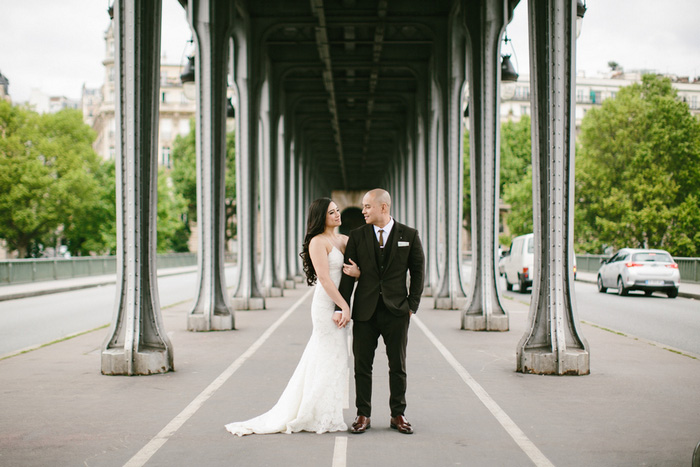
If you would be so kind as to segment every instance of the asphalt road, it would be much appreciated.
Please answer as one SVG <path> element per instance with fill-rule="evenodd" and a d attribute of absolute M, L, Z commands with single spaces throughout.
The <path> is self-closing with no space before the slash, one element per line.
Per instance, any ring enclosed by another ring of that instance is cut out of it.
<path fill-rule="evenodd" d="M 700 311 L 697 301 L 683 298 L 669 299 L 659 293 L 649 297 L 633 293 L 626 297 L 620 297 L 613 293 L 602 294 L 598 292 L 595 285 L 577 281 L 575 287 L 579 319 L 600 327 L 659 343 L 674 349 L 700 355 Z M 0 356 L 45 344 L 62 338 L 109 324 L 112 320 L 115 286 L 111 285 L 3 302 L 0 314 Z M 196 285 L 196 273 L 159 277 L 160 302 L 162 309 L 193 298 Z M 515 300 L 529 304 L 530 293 L 507 292 L 503 282 L 502 289 L 504 307 L 508 308 L 508 300 Z M 232 284 L 235 274 L 235 266 L 226 269 L 227 283 Z"/>
<path fill-rule="evenodd" d="M 0 356 L 31 348 L 109 324 L 112 319 L 116 285 L 106 285 L 67 292 L 6 301 L 0 305 Z M 159 277 L 158 286 L 161 308 L 165 308 L 193 298 L 196 286 L 196 272 Z M 235 267 L 228 267 L 226 271 L 227 284 L 232 284 L 235 276 Z"/>
<path fill-rule="evenodd" d="M 575 281 L 575 290 L 578 316 L 580 320 L 614 331 L 652 341 L 674 349 L 700 355 L 700 307 L 697 300 L 683 298 L 669 299 L 660 292 L 647 297 L 642 293 L 633 292 L 627 297 L 618 296 L 613 288 L 604 294 L 598 292 L 596 285 L 591 283 Z M 512 292 L 505 291 L 505 283 L 501 277 L 505 309 L 509 299 L 516 300 L 530 304 L 530 290 L 524 294 L 519 293 L 517 284 Z"/>

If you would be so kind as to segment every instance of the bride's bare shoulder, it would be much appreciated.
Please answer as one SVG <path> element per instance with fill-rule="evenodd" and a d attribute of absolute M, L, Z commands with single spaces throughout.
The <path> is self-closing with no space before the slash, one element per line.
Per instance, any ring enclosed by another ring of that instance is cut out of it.
<path fill-rule="evenodd" d="M 329 253 L 331 248 L 327 239 L 323 238 L 322 235 L 316 235 L 310 240 L 309 245 L 309 251 L 316 250 L 325 250 L 327 255 Z"/>

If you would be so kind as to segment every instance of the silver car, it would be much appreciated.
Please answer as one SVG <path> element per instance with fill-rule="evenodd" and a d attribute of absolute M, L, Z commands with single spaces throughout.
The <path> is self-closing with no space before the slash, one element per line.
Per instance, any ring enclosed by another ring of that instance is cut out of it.
<path fill-rule="evenodd" d="M 629 291 L 636 290 L 644 291 L 646 296 L 650 296 L 655 291 L 664 292 L 670 298 L 677 298 L 680 279 L 680 273 L 677 264 L 669 253 L 663 250 L 649 249 L 633 249 L 625 248 L 620 250 L 608 260 L 603 260 L 597 276 L 597 284 L 599 292 L 604 293 L 610 288 L 616 288 L 619 295 L 627 295 Z"/>

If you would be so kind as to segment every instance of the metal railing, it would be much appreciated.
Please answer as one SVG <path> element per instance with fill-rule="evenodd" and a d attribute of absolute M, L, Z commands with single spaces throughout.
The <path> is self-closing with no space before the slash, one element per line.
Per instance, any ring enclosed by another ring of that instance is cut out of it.
<path fill-rule="evenodd" d="M 693 282 L 700 283 L 700 258 L 680 257 L 675 257 L 674 259 L 678 265 L 681 277 L 681 281 L 688 282 Z M 601 259 L 607 259 L 611 257 L 608 255 L 576 255 L 577 263 L 577 270 L 583 272 L 590 272 L 594 273 L 598 271 Z"/>
<path fill-rule="evenodd" d="M 51 258 L 4 260 L 0 261 L 0 286 L 4 285 L 92 276 L 111 274 L 116 274 L 117 260 L 116 256 L 99 256 L 97 257 Z M 197 264 L 197 253 L 170 253 L 157 255 L 157 269 L 192 266 Z M 235 254 L 226 254 L 226 262 L 235 262 Z"/>

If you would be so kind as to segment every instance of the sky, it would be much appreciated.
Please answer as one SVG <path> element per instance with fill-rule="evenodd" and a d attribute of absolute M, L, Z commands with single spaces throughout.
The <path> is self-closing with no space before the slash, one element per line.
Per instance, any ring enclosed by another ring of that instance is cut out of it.
<path fill-rule="evenodd" d="M 109 24 L 107 8 L 111 0 L 0 0 L 0 72 L 10 80 L 9 92 L 15 103 L 28 101 L 34 87 L 49 95 L 79 99 L 83 85 L 92 88 L 100 87 L 104 80 L 104 69 L 101 63 L 105 55 L 104 34 Z M 587 9 L 580 37 L 577 42 L 577 70 L 589 77 L 608 72 L 608 61 L 615 61 L 628 71 L 643 69 L 669 74 L 694 77 L 700 75 L 700 27 L 696 26 L 700 13 L 700 0 L 586 0 Z M 184 52 L 190 33 L 183 9 L 176 0 L 163 0 L 162 46 L 165 63 L 184 64 Z M 514 52 L 517 71 L 521 74 L 528 74 L 527 0 L 522 0 L 515 10 L 514 19 L 507 29 Z M 509 45 L 503 47 L 502 52 L 511 52 Z"/>

